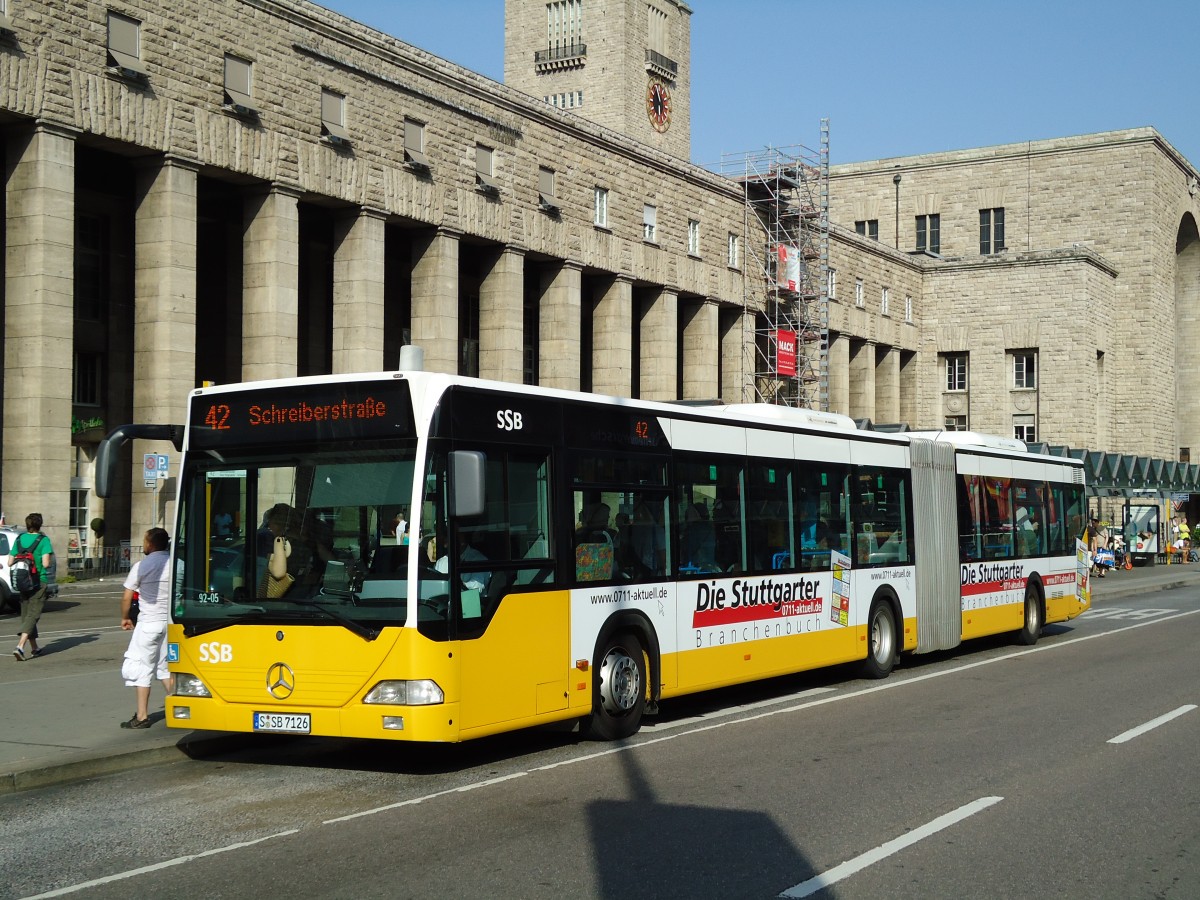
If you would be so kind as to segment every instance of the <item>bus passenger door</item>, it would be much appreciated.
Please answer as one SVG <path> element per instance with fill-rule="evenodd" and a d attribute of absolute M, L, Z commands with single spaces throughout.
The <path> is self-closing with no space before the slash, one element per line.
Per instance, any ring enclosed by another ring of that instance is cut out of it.
<path fill-rule="evenodd" d="M 517 726 L 536 717 L 567 709 L 569 599 L 566 591 L 554 590 L 556 573 L 550 508 L 549 451 L 487 447 L 485 513 L 452 522 L 456 553 L 451 582 L 458 592 L 454 606 L 456 646 L 461 674 L 460 730 L 502 730 L 506 723 Z"/>

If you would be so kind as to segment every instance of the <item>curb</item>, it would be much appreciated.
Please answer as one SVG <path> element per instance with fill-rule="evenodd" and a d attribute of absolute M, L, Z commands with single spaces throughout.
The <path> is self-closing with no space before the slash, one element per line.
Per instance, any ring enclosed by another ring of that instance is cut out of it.
<path fill-rule="evenodd" d="M 28 768 L 0 774 L 0 796 L 53 786 L 100 776 L 120 773 L 147 767 L 175 762 L 188 758 L 201 758 L 238 750 L 247 745 L 251 736 L 237 733 L 219 733 L 205 736 L 185 736 L 175 744 L 158 746 L 137 750 L 86 756 L 46 765 L 35 765 Z"/>
<path fill-rule="evenodd" d="M 1094 599 L 1109 600 L 1120 599 L 1126 597 L 1143 595 L 1192 586 L 1196 582 L 1192 579 L 1188 579 L 1151 585 L 1120 587 L 1099 597 Z"/>

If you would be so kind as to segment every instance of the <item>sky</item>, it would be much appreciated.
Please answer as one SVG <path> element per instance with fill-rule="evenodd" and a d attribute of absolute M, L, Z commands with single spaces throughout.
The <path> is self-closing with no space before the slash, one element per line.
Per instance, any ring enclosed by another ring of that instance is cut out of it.
<path fill-rule="evenodd" d="M 1200 103 L 1196 8 L 1192 0 L 1031 0 L 934 2 L 924 0 L 688 0 L 692 14 L 692 161 L 716 169 L 724 156 L 794 145 L 818 148 L 822 117 L 830 121 L 830 160 L 835 164 L 1151 126 L 1195 166 L 1200 166 Z M 503 0 L 322 0 L 324 6 L 497 81 L 503 81 Z"/>

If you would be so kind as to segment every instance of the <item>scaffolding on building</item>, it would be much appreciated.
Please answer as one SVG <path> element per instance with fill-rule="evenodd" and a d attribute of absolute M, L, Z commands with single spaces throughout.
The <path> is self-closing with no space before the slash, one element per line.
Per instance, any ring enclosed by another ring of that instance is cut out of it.
<path fill-rule="evenodd" d="M 828 371 L 829 334 L 827 285 L 829 222 L 829 119 L 821 119 L 819 148 L 815 150 L 800 145 L 722 156 L 721 174 L 740 184 L 744 193 L 743 260 L 736 259 L 738 249 L 731 240 L 729 265 L 741 265 L 744 274 L 743 365 L 752 378 L 746 380 L 744 402 L 760 402 L 827 411 L 829 406 Z"/>

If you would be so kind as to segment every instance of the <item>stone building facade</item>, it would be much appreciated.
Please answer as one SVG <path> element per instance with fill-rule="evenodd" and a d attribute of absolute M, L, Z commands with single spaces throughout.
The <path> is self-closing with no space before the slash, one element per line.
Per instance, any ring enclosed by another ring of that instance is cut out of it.
<path fill-rule="evenodd" d="M 1187 458 L 1200 443 L 1200 393 L 1195 390 L 1200 367 L 1194 351 L 1200 319 L 1200 246 L 1197 231 L 1200 203 L 1197 170 L 1153 128 L 1138 129 L 835 166 L 831 170 L 831 220 L 855 232 L 855 251 L 830 253 L 841 291 L 854 278 L 863 278 L 868 312 L 878 313 L 881 287 L 906 280 L 913 290 L 917 328 L 911 345 L 913 415 L 900 418 L 920 428 L 964 427 L 997 434 L 1030 436 L 1039 441 L 1168 459 Z M 858 228 L 868 233 L 866 244 L 887 245 L 865 256 Z M 831 375 L 841 336 L 835 336 L 830 357 Z M 937 225 L 937 248 L 931 251 L 934 217 Z M 840 296 L 832 308 L 854 303 Z"/>
<path fill-rule="evenodd" d="M 744 231 L 741 189 L 686 160 L 686 112 L 672 127 L 683 149 L 645 144 L 431 55 L 304 0 L 182 0 L 178 3 L 10 0 L 0 55 L 0 126 L 5 166 L 3 295 L 5 343 L 0 496 L 11 520 L 39 508 L 59 547 L 104 516 L 110 541 L 170 520 L 171 484 L 147 492 L 140 475 L 142 451 L 174 452 L 142 444 L 117 495 L 103 505 L 91 493 L 93 448 L 106 429 L 124 422 L 181 422 L 188 392 L 198 384 L 394 368 L 402 343 L 421 344 L 428 368 L 519 382 L 661 399 L 744 396 L 741 345 L 756 288 L 726 256 L 727 235 Z"/>

